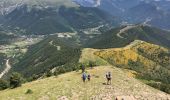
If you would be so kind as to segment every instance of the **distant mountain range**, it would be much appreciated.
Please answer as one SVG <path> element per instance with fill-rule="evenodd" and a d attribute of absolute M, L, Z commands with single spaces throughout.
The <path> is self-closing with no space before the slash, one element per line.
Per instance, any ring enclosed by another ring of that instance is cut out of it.
<path fill-rule="evenodd" d="M 94 7 L 85 7 L 77 5 L 77 4 L 70 0 L 62 0 L 52 1 L 54 0 L 46 1 L 46 0 L 39 2 L 35 0 L 36 1 L 26 1 L 22 0 L 19 4 L 16 3 L 13 8 L 15 9 L 11 9 L 11 6 L 7 6 L 9 10 L 5 10 L 6 8 L 1 8 L 2 13 L 1 18 L 2 18 L 1 25 L 8 30 L 9 30 L 13 31 L 11 32 L 20 33 L 15 31 L 18 30 L 22 30 L 22 34 L 39 34 L 43 35 L 48 34 L 53 34 L 63 32 L 76 32 L 82 29 L 93 28 L 97 27 L 101 25 L 108 26 L 108 25 L 112 26 L 116 21 L 110 14 L 103 11 Z"/>
<path fill-rule="evenodd" d="M 131 24 L 138 23 L 142 23 L 147 21 L 148 24 L 161 28 L 170 30 L 170 24 L 168 24 L 170 15 L 170 1 L 168 0 L 100 0 L 100 3 L 97 4 L 93 4 L 92 2 L 93 6 L 90 7 L 94 7 L 94 5 L 97 5 L 96 7 L 113 15 L 121 19 L 122 23 L 133 23 Z M 81 6 L 88 6 L 80 1 L 88 2 L 89 1 L 83 0 L 77 0 Z"/>
<path fill-rule="evenodd" d="M 42 1 L 36 0 L 14 0 L 10 1 L 6 0 L 0 1 L 0 24 L 8 30 L 14 31 L 15 33 L 16 29 L 22 30 L 22 34 L 52 34 L 62 32 L 76 32 L 82 29 L 93 28 L 97 27 L 101 25 L 112 27 L 116 27 L 121 25 L 128 24 L 144 23 L 160 28 L 168 30 L 170 29 L 169 19 L 170 15 L 170 1 L 166 0 L 156 1 L 158 0 L 40 0 Z"/>

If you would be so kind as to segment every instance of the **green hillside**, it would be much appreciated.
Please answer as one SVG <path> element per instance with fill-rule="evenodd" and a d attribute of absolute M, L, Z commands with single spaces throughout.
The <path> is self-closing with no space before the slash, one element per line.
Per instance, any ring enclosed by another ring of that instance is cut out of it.
<path fill-rule="evenodd" d="M 0 73 L 4 68 L 6 55 L 4 53 L 0 53 Z"/>
<path fill-rule="evenodd" d="M 106 49 L 95 52 L 96 55 L 104 59 L 110 63 L 111 64 L 121 68 L 128 69 L 132 70 L 137 72 L 137 78 L 146 80 L 148 81 L 147 84 L 148 84 L 159 89 L 168 93 L 170 93 L 170 78 L 169 80 L 170 74 L 170 53 L 168 49 L 161 47 L 157 45 L 150 44 L 142 41 L 134 41 L 134 42 L 127 46 L 123 48 L 118 48 Z M 152 80 L 154 81 L 151 81 Z"/>
<path fill-rule="evenodd" d="M 90 82 L 83 83 L 81 79 L 81 71 L 76 72 L 72 72 L 60 75 L 56 77 L 52 77 L 34 81 L 29 83 L 23 84 L 22 86 L 15 89 L 10 89 L 2 91 L 0 91 L 0 94 L 1 100 L 5 100 L 9 99 L 9 100 L 13 99 L 36 100 L 66 100 L 87 100 L 91 99 L 96 100 L 114 100 L 116 97 L 121 99 L 123 98 L 126 100 L 131 100 L 135 99 L 140 100 L 146 99 L 153 100 L 161 99 L 165 100 L 170 98 L 170 95 L 167 94 L 159 91 L 144 84 L 130 76 L 129 77 L 128 71 L 122 71 L 121 69 L 110 66 L 102 66 L 89 70 L 86 71 L 93 76 Z M 106 83 L 105 77 L 105 73 L 108 71 L 112 72 L 112 79 L 113 77 L 112 85 L 104 85 L 105 81 Z M 33 92 L 28 92 L 27 93 L 28 89 Z"/>
<path fill-rule="evenodd" d="M 97 48 L 108 48 L 123 47 L 127 45 L 135 40 L 142 40 L 153 44 L 157 44 L 162 46 L 170 48 L 170 33 L 153 27 L 140 25 L 135 25 L 137 26 L 129 26 L 132 27 L 127 30 L 121 32 L 123 33 L 119 34 L 118 34 L 120 31 L 121 30 L 127 27 L 128 26 L 125 26 L 118 28 L 113 29 L 107 32 L 106 33 L 99 36 L 90 40 L 89 41 L 87 44 L 88 47 Z"/>
<path fill-rule="evenodd" d="M 70 41 L 69 39 L 65 39 L 59 38 L 55 35 L 51 36 L 50 36 L 38 43 L 34 45 L 29 47 L 28 52 L 16 62 L 15 63 L 13 69 L 12 67 L 12 71 L 14 71 L 18 72 L 22 74 L 26 77 L 29 77 L 35 74 L 35 75 L 39 75 L 44 73 L 45 72 L 54 68 L 54 67 L 58 67 L 60 71 L 59 73 L 75 70 L 76 68 L 75 64 L 77 64 L 80 57 L 80 52 L 81 54 L 80 48 L 75 43 Z"/>

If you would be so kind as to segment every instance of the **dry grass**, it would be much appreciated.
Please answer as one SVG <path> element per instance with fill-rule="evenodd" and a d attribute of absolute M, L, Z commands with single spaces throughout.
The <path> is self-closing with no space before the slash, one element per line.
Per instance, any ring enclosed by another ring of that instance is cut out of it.
<path fill-rule="evenodd" d="M 79 62 L 82 63 L 88 64 L 89 62 L 93 62 L 97 65 L 109 65 L 108 62 L 96 55 L 93 54 L 98 51 L 100 50 L 97 49 L 86 48 L 82 50 L 82 54 L 80 59 Z"/>
<path fill-rule="evenodd" d="M 89 82 L 83 83 L 81 79 L 81 71 L 77 72 L 72 72 L 61 75 L 57 77 L 52 77 L 40 80 L 39 80 L 29 83 L 24 84 L 23 86 L 15 89 L 10 89 L 2 91 L 0 93 L 1 100 L 55 100 L 61 98 L 65 98 L 72 100 L 88 100 L 90 99 L 99 100 L 103 99 L 110 100 L 117 96 L 130 96 L 139 100 L 143 98 L 147 98 L 151 100 L 156 100 L 156 98 L 160 99 L 161 98 L 165 99 L 166 98 L 170 98 L 169 96 L 164 93 L 154 89 L 144 84 L 137 80 L 132 77 L 129 77 L 126 73 L 128 71 L 122 71 L 121 69 L 110 66 L 99 66 L 101 67 L 96 67 L 92 69 L 86 71 L 92 75 L 92 80 Z M 108 71 L 112 72 L 112 76 L 113 80 L 112 81 L 112 85 L 104 85 L 105 81 L 105 73 Z M 29 89 L 30 89 L 34 92 L 31 94 L 25 94 L 25 92 Z"/>

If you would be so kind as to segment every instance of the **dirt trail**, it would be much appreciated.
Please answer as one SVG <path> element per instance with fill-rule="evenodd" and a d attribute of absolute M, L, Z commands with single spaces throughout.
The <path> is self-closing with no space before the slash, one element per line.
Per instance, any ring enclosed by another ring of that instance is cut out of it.
<path fill-rule="evenodd" d="M 0 73 L 0 78 L 1 78 L 7 73 L 8 73 L 11 68 L 11 65 L 9 63 L 9 59 L 7 59 L 6 62 L 6 68 L 4 69 L 5 70 Z"/>
<path fill-rule="evenodd" d="M 125 74 L 125 72 L 118 68 L 113 68 L 112 73 L 113 78 L 112 81 L 112 85 L 103 85 L 100 90 L 100 91 L 97 95 L 93 95 L 91 98 L 91 100 L 114 100 L 116 97 L 119 100 L 170 100 L 170 95 L 160 91 L 148 86 L 132 77 L 127 76 L 127 74 Z"/>
<path fill-rule="evenodd" d="M 117 33 L 117 36 L 120 38 L 126 38 L 120 35 L 122 34 L 122 33 L 126 31 L 135 27 L 137 26 L 133 25 L 129 25 L 131 26 L 127 26 L 119 31 L 119 33 Z"/>

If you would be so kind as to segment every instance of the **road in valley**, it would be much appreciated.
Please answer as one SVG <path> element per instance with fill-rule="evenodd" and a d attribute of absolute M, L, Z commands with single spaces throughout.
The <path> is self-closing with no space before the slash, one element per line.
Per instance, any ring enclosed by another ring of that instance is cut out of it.
<path fill-rule="evenodd" d="M 0 78 L 1 78 L 7 73 L 8 73 L 11 68 L 11 65 L 9 63 L 9 59 L 7 59 L 6 62 L 6 67 L 0 74 Z"/>
<path fill-rule="evenodd" d="M 127 26 L 119 31 L 119 33 L 117 33 L 117 36 L 120 38 L 126 38 L 122 36 L 121 35 L 121 34 L 128 30 L 133 28 L 137 26 L 133 25 L 129 25 L 131 26 Z"/>

